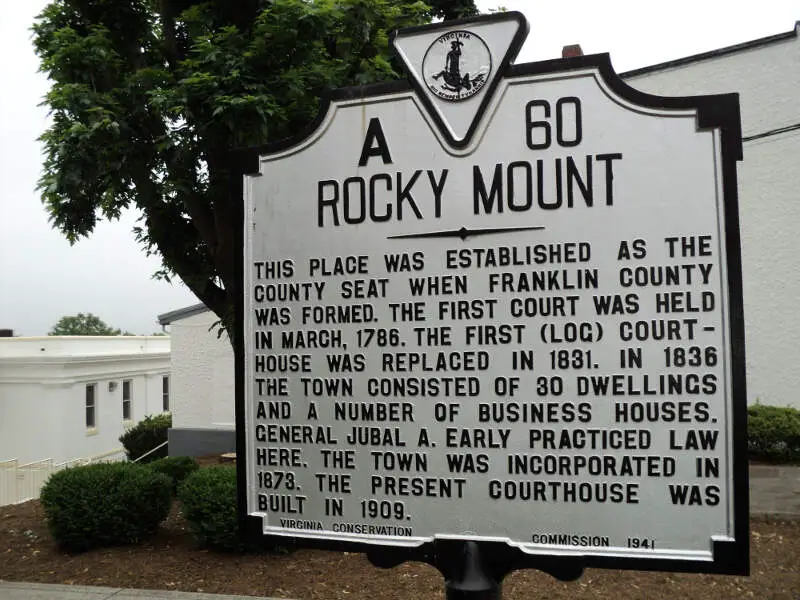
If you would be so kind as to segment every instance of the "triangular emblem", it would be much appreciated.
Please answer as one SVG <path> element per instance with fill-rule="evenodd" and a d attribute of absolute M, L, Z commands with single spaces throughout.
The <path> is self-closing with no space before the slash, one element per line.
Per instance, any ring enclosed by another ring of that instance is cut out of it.
<path fill-rule="evenodd" d="M 464 147 L 469 143 L 500 80 L 519 52 L 528 32 L 528 23 L 521 13 L 513 11 L 468 19 L 448 21 L 433 25 L 398 30 L 393 37 L 393 47 L 405 65 L 411 81 L 429 113 L 449 143 L 455 147 Z"/>

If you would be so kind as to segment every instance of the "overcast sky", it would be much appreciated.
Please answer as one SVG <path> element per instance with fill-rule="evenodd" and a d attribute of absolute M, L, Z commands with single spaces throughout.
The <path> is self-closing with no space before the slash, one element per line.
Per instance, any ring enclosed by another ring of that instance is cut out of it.
<path fill-rule="evenodd" d="M 3 83 L 0 95 L 0 327 L 13 328 L 17 335 L 44 335 L 62 315 L 93 312 L 110 325 L 144 335 L 158 330 L 156 315 L 198 302 L 182 284 L 152 280 L 152 273 L 160 267 L 157 258 L 147 258 L 130 233 L 138 215 L 129 212 L 119 222 L 99 224 L 91 238 L 71 246 L 51 227 L 35 190 L 41 167 L 40 147 L 36 139 L 46 127 L 46 111 L 38 106 L 49 85 L 37 71 L 38 61 L 31 47 L 30 25 L 47 2 L 40 0 L 24 1 L 0 0 L 0 76 Z M 723 0 L 672 0 L 668 3 L 583 0 L 554 1 L 514 0 L 492 2 L 478 1 L 482 11 L 498 5 L 525 13 L 530 24 L 530 34 L 517 63 L 559 57 L 564 45 L 580 43 L 585 53 L 609 52 L 618 73 L 791 30 L 800 16 L 798 0 L 766 0 L 735 3 Z"/>

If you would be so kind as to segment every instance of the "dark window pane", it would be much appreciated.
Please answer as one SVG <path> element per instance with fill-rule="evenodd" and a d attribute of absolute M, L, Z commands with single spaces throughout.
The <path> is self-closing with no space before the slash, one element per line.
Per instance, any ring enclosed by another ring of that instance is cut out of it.
<path fill-rule="evenodd" d="M 169 376 L 162 377 L 162 410 L 165 412 L 169 411 Z"/>
<path fill-rule="evenodd" d="M 95 427 L 95 394 L 96 384 L 91 384 L 86 386 L 85 405 L 86 414 L 85 419 L 87 428 L 91 428 Z"/>

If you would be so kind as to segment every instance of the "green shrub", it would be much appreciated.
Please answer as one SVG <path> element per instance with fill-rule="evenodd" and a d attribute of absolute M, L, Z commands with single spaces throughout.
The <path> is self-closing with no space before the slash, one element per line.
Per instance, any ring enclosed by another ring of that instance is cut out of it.
<path fill-rule="evenodd" d="M 788 407 L 780 407 L 757 404 L 748 408 L 748 444 L 749 454 L 751 459 L 785 463 L 800 462 L 800 410 Z"/>
<path fill-rule="evenodd" d="M 104 546 L 137 543 L 153 534 L 170 511 L 172 479 L 145 466 L 129 463 L 98 463 L 55 472 L 43 486 L 40 497 L 50 531 L 58 545 L 67 551 L 76 552 Z"/>
<path fill-rule="evenodd" d="M 247 544 L 240 536 L 237 509 L 237 475 L 235 466 L 216 466 L 193 472 L 178 489 L 178 497 L 181 503 L 183 514 L 189 524 L 189 529 L 203 545 L 216 549 L 227 551 L 241 551 L 251 549 L 251 544 Z"/>
<path fill-rule="evenodd" d="M 125 449 L 128 460 L 133 461 L 144 455 L 154 448 L 167 441 L 168 430 L 172 425 L 172 418 L 170 412 L 154 416 L 146 416 L 144 420 L 125 432 L 119 439 Z M 143 458 L 140 462 L 148 463 L 167 456 L 167 445 Z"/>
<path fill-rule="evenodd" d="M 193 473 L 179 486 L 178 493 L 182 511 L 191 531 L 200 543 L 210 548 L 231 552 L 274 552 L 283 554 L 292 551 L 294 547 L 294 539 L 265 536 L 248 539 L 239 527 L 237 507 L 237 478 L 236 467 L 231 464 L 200 469 Z"/>
<path fill-rule="evenodd" d="M 161 458 L 150 463 L 147 466 L 159 473 L 166 475 L 172 479 L 173 483 L 173 494 L 177 493 L 178 486 L 192 473 L 198 470 L 199 465 L 193 458 L 186 456 L 169 457 Z"/>

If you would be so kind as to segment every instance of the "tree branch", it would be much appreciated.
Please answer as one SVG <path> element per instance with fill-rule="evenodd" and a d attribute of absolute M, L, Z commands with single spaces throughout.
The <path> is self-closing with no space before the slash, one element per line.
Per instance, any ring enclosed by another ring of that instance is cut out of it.
<path fill-rule="evenodd" d="M 175 31 L 175 9 L 173 0 L 160 0 L 159 4 L 160 8 L 159 12 L 161 17 L 163 39 L 165 52 L 168 63 L 171 68 L 175 69 L 177 65 L 183 58 L 182 54 L 178 46 Z"/>
<path fill-rule="evenodd" d="M 209 258 L 212 259 L 217 243 L 217 233 L 215 226 L 213 211 L 203 193 L 198 191 L 199 185 L 196 168 L 196 157 L 185 152 L 179 147 L 168 154 L 166 161 L 168 175 L 167 180 L 174 184 L 179 184 L 181 189 L 177 190 L 177 200 L 182 203 L 194 226 L 209 249 Z"/>
<path fill-rule="evenodd" d="M 172 269 L 199 299 L 223 320 L 228 311 L 228 303 L 227 292 L 214 283 L 211 260 L 205 264 L 201 254 L 197 250 L 198 242 L 202 243 L 203 239 L 194 239 L 192 244 L 176 244 L 175 224 L 183 221 L 176 206 L 163 201 L 159 190 L 150 173 L 141 171 L 133 175 L 137 190 L 138 204 L 142 209 L 146 220 L 149 241 L 154 244 L 161 254 L 164 262 Z M 197 232 L 195 228 L 188 224 L 180 233 Z"/>

